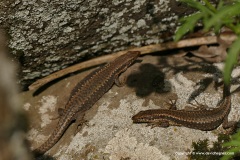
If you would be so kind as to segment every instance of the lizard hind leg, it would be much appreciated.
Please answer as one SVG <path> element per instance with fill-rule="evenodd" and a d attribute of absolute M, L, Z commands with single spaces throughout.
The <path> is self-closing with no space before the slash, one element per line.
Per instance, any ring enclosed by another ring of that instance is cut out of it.
<path fill-rule="evenodd" d="M 82 130 L 82 125 L 85 124 L 88 126 L 88 121 L 84 119 L 85 113 L 79 113 L 81 114 L 77 114 L 75 118 L 75 126 L 76 124 L 75 132 L 75 136 L 79 131 L 80 133 L 81 128 Z"/>
<path fill-rule="evenodd" d="M 222 124 L 223 129 L 225 129 L 226 133 L 227 134 L 231 134 L 235 133 L 235 132 L 237 128 L 237 122 L 233 121 L 228 121 L 228 117 L 225 117 Z"/>
<path fill-rule="evenodd" d="M 51 118 L 51 120 L 54 120 L 59 119 L 63 114 L 64 116 L 64 109 L 62 108 L 58 108 L 58 115 L 55 117 Z"/>
<path fill-rule="evenodd" d="M 198 101 L 194 99 L 194 101 L 195 103 L 189 102 L 187 103 L 191 105 L 186 105 L 184 109 L 188 111 L 198 111 L 203 110 L 207 111 L 208 109 L 208 111 L 212 109 L 208 108 L 208 107 L 206 104 L 202 104 L 198 102 Z"/>
<path fill-rule="evenodd" d="M 64 109 L 62 108 L 58 108 L 58 112 L 59 116 L 65 115 L 64 114 Z"/>
<path fill-rule="evenodd" d="M 169 107 L 170 110 L 177 110 L 176 104 L 177 100 L 171 99 L 170 98 L 168 102 L 165 102 Z"/>
<path fill-rule="evenodd" d="M 204 103 L 205 104 L 200 103 L 195 99 L 194 98 L 195 104 L 191 102 L 189 104 L 197 108 L 193 109 L 195 110 L 208 110 L 209 109 L 208 106 Z"/>
<path fill-rule="evenodd" d="M 126 77 L 124 77 L 121 81 L 120 78 L 117 74 L 117 76 L 115 76 L 115 80 L 114 80 L 116 85 L 119 87 L 120 87 L 124 86 L 126 81 Z"/>

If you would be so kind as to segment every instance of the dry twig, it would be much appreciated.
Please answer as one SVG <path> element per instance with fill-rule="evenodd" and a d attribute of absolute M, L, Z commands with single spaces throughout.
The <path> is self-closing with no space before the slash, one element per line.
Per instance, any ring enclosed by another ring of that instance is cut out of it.
<path fill-rule="evenodd" d="M 63 69 L 45 77 L 39 80 L 38 80 L 29 86 L 29 90 L 33 90 L 39 88 L 44 85 L 54 80 L 70 73 L 76 72 L 76 71 L 93 66 L 99 65 L 107 62 L 127 52 L 128 51 L 140 51 L 142 55 L 145 54 L 149 54 L 155 52 L 180 48 L 196 46 L 204 45 L 209 44 L 214 44 L 218 42 L 216 36 L 206 36 L 208 37 L 203 37 L 197 38 L 187 39 L 176 42 L 170 42 L 159 44 L 150 45 L 142 47 L 138 47 L 118 52 L 104 56 L 96 58 L 83 62 L 77 64 L 67 68 Z M 233 40 L 237 37 L 236 36 L 232 34 L 223 34 L 219 37 L 224 40 Z"/>

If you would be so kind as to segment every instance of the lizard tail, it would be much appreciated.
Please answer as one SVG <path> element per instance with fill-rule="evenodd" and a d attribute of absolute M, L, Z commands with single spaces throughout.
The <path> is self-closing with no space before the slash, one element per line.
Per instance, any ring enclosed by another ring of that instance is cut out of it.
<path fill-rule="evenodd" d="M 53 132 L 47 140 L 39 147 L 33 150 L 33 152 L 36 158 L 37 157 L 43 155 L 44 153 L 53 147 L 53 145 L 57 143 L 64 133 L 68 127 L 71 123 L 73 121 L 69 120 L 71 119 L 71 116 L 67 115 L 66 116 L 62 116 L 59 121 L 56 128 L 55 128 Z"/>

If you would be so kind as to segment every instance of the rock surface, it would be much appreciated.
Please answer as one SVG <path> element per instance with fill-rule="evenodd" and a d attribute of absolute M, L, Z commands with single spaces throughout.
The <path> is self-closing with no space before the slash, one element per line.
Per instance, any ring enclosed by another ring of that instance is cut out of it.
<path fill-rule="evenodd" d="M 115 0 L 111 1 L 105 0 L 100 1 L 96 0 L 92 0 L 88 1 L 84 0 L 35 0 L 30 1 L 26 0 L 11 0 L 0 2 L 0 27 L 4 27 L 8 31 L 10 38 L 9 46 L 12 54 L 21 67 L 20 70 L 20 84 L 26 87 L 36 79 L 43 77 L 73 64 L 102 54 L 106 54 L 132 47 L 160 43 L 171 39 L 176 29 L 178 17 L 190 13 L 191 9 L 180 3 L 174 0 L 157 0 L 153 1 L 145 0 Z"/>
<path fill-rule="evenodd" d="M 88 122 L 82 126 L 82 128 L 76 133 L 76 124 L 72 124 L 61 139 L 47 154 L 48 159 L 54 157 L 59 160 L 72 159 L 106 159 L 118 160 L 123 159 L 147 159 L 151 160 L 168 159 L 177 159 L 182 160 L 186 159 L 187 153 L 192 150 L 191 146 L 192 142 L 196 142 L 200 139 L 209 139 L 210 143 L 217 140 L 217 133 L 224 133 L 220 126 L 218 129 L 208 132 L 182 127 L 154 128 L 146 127 L 146 124 L 132 124 L 131 117 L 141 110 L 157 108 L 168 108 L 166 102 L 170 99 L 177 99 L 177 109 L 183 109 L 187 106 L 193 107 L 188 102 L 193 102 L 194 98 L 200 103 L 208 105 L 211 108 L 216 106 L 222 97 L 222 87 L 214 88 L 215 81 L 220 80 L 223 63 L 209 64 L 196 57 L 186 57 L 148 55 L 139 58 L 142 62 L 137 62 L 126 71 L 120 78 L 127 77 L 126 85 L 122 87 L 113 86 L 86 114 L 85 118 Z M 28 112 L 30 119 L 30 128 L 28 136 L 34 148 L 42 144 L 51 133 L 58 120 L 51 120 L 58 115 L 57 108 L 62 107 L 66 104 L 69 95 L 74 86 L 91 71 L 89 70 L 73 76 L 65 78 L 53 84 L 33 97 L 34 91 L 25 92 L 20 95 L 24 102 L 24 108 Z M 239 99 L 239 92 L 232 94 L 232 109 L 229 116 L 229 120 L 239 120 L 240 116 L 238 103 Z M 233 77 L 238 77 L 240 72 L 238 66 L 233 72 Z M 238 86 L 233 84 L 230 90 L 234 91 Z"/>

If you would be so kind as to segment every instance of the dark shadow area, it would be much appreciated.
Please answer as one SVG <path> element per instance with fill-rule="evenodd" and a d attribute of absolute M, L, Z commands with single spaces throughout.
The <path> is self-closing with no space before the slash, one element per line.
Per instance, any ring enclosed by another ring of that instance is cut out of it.
<path fill-rule="evenodd" d="M 185 75 L 193 73 L 190 79 L 198 83 L 195 84 L 197 88 L 189 95 L 187 103 L 192 101 L 202 93 L 206 91 L 209 86 L 213 85 L 216 90 L 223 85 L 223 81 L 219 79 L 223 78 L 222 71 L 212 64 L 203 58 L 194 56 L 190 53 L 188 53 L 184 56 L 173 58 L 175 57 L 171 57 L 172 60 L 170 64 L 169 60 L 169 56 L 175 55 L 180 49 L 176 49 L 178 50 L 166 51 L 159 53 L 152 54 L 152 56 L 156 56 L 158 60 L 158 64 L 156 65 L 148 63 L 141 64 L 138 71 L 129 75 L 126 82 L 128 86 L 135 89 L 137 96 L 141 97 L 145 97 L 153 93 L 160 93 L 158 94 L 169 92 L 164 90 L 164 85 L 167 81 L 165 75 L 169 70 L 174 75 L 181 73 Z M 239 84 L 240 76 L 231 79 L 231 84 Z M 205 77 L 203 76 L 194 76 L 200 74 L 208 74 L 210 75 Z M 187 48 L 186 47 L 185 51 L 193 50 L 195 47 Z M 240 87 L 239 87 L 232 93 L 240 91 Z"/>
<path fill-rule="evenodd" d="M 181 73 L 185 74 L 190 73 L 193 75 L 192 80 L 197 81 L 196 86 L 198 86 L 196 90 L 192 92 L 188 99 L 188 103 L 189 102 L 193 100 L 203 92 L 205 92 L 208 87 L 213 83 L 213 84 L 216 89 L 220 85 L 216 83 L 220 80 L 215 78 L 218 77 L 223 77 L 222 72 L 218 68 L 207 61 L 204 58 L 192 56 L 191 54 L 188 54 L 182 57 L 177 57 L 176 60 L 173 58 L 172 64 L 168 63 L 166 59 L 167 59 L 167 57 L 161 56 L 159 59 L 159 65 L 161 69 L 165 68 L 169 68 L 173 73 L 173 75 L 175 75 Z M 195 74 L 197 73 L 213 75 L 212 76 L 204 77 L 194 77 L 194 73 Z M 184 62 L 178 62 L 181 58 Z"/>
<path fill-rule="evenodd" d="M 186 74 L 191 72 L 193 76 L 197 72 L 201 74 L 208 74 L 213 76 L 203 77 L 195 77 L 191 80 L 198 82 L 196 85 L 197 86 L 196 90 L 191 93 L 189 97 L 187 102 L 189 103 L 202 93 L 205 92 L 208 87 L 213 83 L 216 90 L 221 84 L 217 83 L 219 80 L 215 77 L 223 77 L 222 72 L 215 66 L 208 62 L 204 58 L 196 57 L 191 54 L 186 55 L 181 57 L 177 57 L 176 60 L 172 57 L 172 61 L 173 62 L 169 63 L 169 57 L 175 54 L 178 50 L 173 50 L 170 52 L 166 51 L 159 53 L 151 54 L 158 59 L 158 64 L 156 65 L 148 63 L 141 64 L 138 71 L 129 75 L 127 78 L 126 84 L 130 87 L 135 89 L 137 96 L 141 97 L 145 97 L 153 93 L 157 93 L 159 94 L 169 92 L 164 90 L 164 85 L 167 81 L 166 80 L 165 73 L 169 71 L 174 72 L 171 74 L 175 75 L 181 73 Z M 194 49 L 193 48 L 187 48 L 186 51 Z M 162 70 L 167 68 L 164 72 Z M 181 62 L 178 61 L 182 58 Z M 237 81 L 234 78 L 233 81 Z M 240 86 L 239 89 L 240 91 Z"/>
<path fill-rule="evenodd" d="M 51 157 L 53 156 L 47 155 L 40 155 L 39 153 L 35 153 L 35 159 L 38 160 L 56 160 L 56 158 Z"/>
<path fill-rule="evenodd" d="M 129 87 L 134 88 L 135 88 L 136 94 L 136 95 L 140 97 L 144 97 L 149 95 L 153 92 L 161 93 L 164 92 L 163 88 L 164 84 L 165 74 L 162 72 L 155 66 L 151 64 L 142 64 L 144 65 L 140 65 L 140 71 L 137 72 L 129 75 L 126 82 Z"/>

